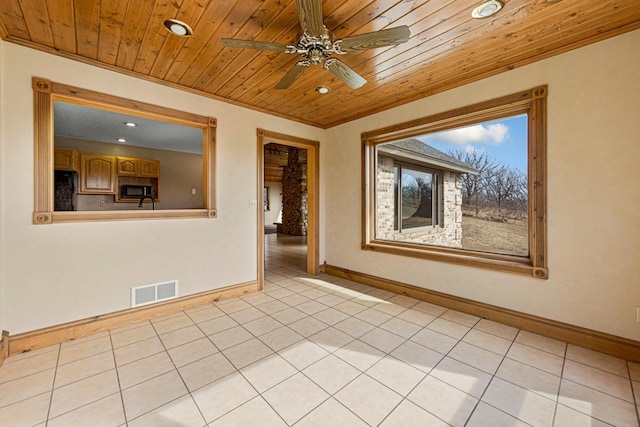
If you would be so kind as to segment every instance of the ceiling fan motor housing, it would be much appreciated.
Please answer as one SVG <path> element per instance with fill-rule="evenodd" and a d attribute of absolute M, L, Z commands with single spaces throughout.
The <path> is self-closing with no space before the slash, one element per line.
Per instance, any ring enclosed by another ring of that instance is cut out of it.
<path fill-rule="evenodd" d="M 325 27 L 323 34 L 317 37 L 311 36 L 305 33 L 300 38 L 295 47 L 286 53 L 295 53 L 299 54 L 307 60 L 300 61 L 300 65 L 317 65 L 322 63 L 327 58 L 333 54 L 343 54 L 336 42 L 332 41 L 333 38 L 329 31 Z"/>

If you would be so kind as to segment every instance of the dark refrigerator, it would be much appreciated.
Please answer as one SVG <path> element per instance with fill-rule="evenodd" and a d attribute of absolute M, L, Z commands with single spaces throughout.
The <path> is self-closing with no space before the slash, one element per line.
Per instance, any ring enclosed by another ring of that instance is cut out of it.
<path fill-rule="evenodd" d="M 55 193 L 54 208 L 55 211 L 74 211 L 76 208 L 76 197 L 77 173 L 73 171 L 69 171 L 55 170 L 54 185 L 54 195 Z"/>

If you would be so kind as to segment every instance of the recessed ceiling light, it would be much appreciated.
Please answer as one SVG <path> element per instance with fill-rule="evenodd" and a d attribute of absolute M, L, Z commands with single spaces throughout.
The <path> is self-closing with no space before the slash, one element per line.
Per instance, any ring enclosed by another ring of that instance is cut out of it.
<path fill-rule="evenodd" d="M 325 94 L 329 92 L 331 90 L 327 87 L 323 86 L 316 87 L 316 91 L 321 94 Z"/>
<path fill-rule="evenodd" d="M 125 125 L 129 127 L 136 127 L 137 125 L 136 123 L 130 122 L 124 122 Z"/>
<path fill-rule="evenodd" d="M 122 143 L 126 142 L 126 139 L 124 138 L 117 138 L 117 141 Z"/>
<path fill-rule="evenodd" d="M 481 4 L 474 9 L 471 14 L 472 17 L 478 19 L 486 18 L 492 16 L 502 9 L 504 5 L 502 1 L 498 0 L 490 0 Z"/>
<path fill-rule="evenodd" d="M 187 37 L 192 35 L 193 31 L 191 27 L 187 24 L 179 20 L 173 19 L 168 19 L 164 21 L 164 27 L 173 34 L 183 37 Z"/>

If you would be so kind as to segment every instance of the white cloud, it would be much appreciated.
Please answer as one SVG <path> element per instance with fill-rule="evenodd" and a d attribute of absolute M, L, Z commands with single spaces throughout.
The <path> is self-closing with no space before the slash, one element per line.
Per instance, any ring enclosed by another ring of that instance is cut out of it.
<path fill-rule="evenodd" d="M 465 145 L 479 143 L 489 143 L 498 144 L 504 142 L 508 136 L 510 128 L 502 123 L 497 123 L 486 126 L 484 125 L 475 125 L 438 133 L 427 137 L 430 140 L 457 145 Z"/>
<path fill-rule="evenodd" d="M 483 148 L 479 148 L 471 144 L 467 144 L 464 148 L 464 151 L 467 153 L 471 153 L 475 152 L 479 154 L 483 153 L 487 150 Z"/>

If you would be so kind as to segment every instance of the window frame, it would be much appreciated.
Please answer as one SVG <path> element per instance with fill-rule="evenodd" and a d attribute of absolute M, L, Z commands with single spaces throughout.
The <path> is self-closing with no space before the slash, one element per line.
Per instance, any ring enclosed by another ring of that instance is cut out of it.
<path fill-rule="evenodd" d="M 68 223 L 94 221 L 188 218 L 217 218 L 215 173 L 216 165 L 216 137 L 217 119 L 132 100 L 50 81 L 44 78 L 34 77 L 32 83 L 34 94 L 34 201 L 33 224 L 40 225 L 56 223 Z M 64 101 L 91 107 L 201 128 L 203 132 L 203 209 L 134 210 L 82 211 L 54 211 L 54 191 L 53 187 L 54 167 L 53 156 L 54 152 L 53 101 Z"/>
<path fill-rule="evenodd" d="M 405 161 L 398 160 L 392 157 L 394 164 L 394 168 L 398 166 L 398 194 L 399 196 L 396 202 L 396 207 L 398 214 L 398 227 L 394 227 L 394 231 L 400 234 L 407 233 L 413 233 L 431 229 L 442 228 L 444 224 L 441 221 L 441 213 L 443 200 L 440 196 L 442 192 L 440 187 L 441 183 L 440 175 L 442 174 L 442 171 L 423 166 L 416 165 Z M 401 192 L 402 180 L 402 172 L 403 168 L 432 175 L 435 179 L 432 178 L 432 211 L 431 216 L 432 224 L 406 229 L 402 226 L 402 196 Z M 433 223 L 435 213 L 437 223 Z M 433 194 L 435 190 L 436 197 L 434 202 Z"/>
<path fill-rule="evenodd" d="M 362 148 L 362 250 L 394 254 L 524 275 L 541 279 L 548 279 L 546 236 L 547 232 L 546 207 L 547 180 L 546 153 L 546 122 L 548 89 L 546 85 L 521 92 L 379 129 L 361 134 Z M 510 255 L 447 247 L 376 239 L 376 179 L 377 157 L 376 147 L 380 144 L 503 118 L 523 114 L 527 115 L 528 131 L 528 238 L 529 254 L 525 256 Z"/>

